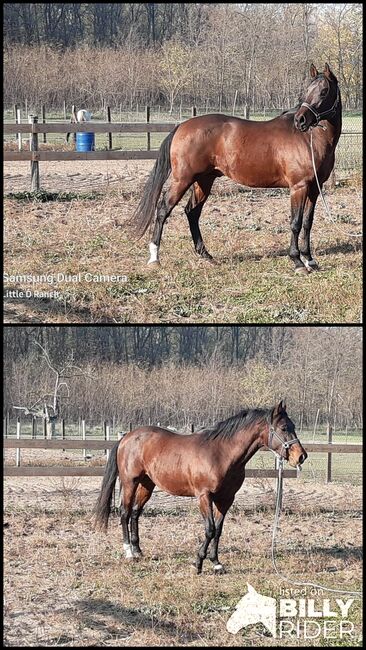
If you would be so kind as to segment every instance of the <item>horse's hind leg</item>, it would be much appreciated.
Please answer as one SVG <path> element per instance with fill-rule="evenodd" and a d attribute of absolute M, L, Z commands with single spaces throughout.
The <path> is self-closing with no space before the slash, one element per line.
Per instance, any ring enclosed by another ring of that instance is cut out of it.
<path fill-rule="evenodd" d="M 199 226 L 199 219 L 204 205 L 210 193 L 215 177 L 215 176 L 208 175 L 199 180 L 194 183 L 191 196 L 185 208 L 185 210 L 189 223 L 191 233 L 193 240 L 196 253 L 204 259 L 210 260 L 214 259 L 208 252 L 204 244 Z"/>
<path fill-rule="evenodd" d="M 137 481 L 129 481 L 127 482 L 121 482 L 122 488 L 122 496 L 120 508 L 120 517 L 122 529 L 123 541 L 123 546 L 126 558 L 127 559 L 133 559 L 129 529 L 129 523 L 131 516 L 137 485 Z"/>
<path fill-rule="evenodd" d="M 155 487 L 155 484 L 146 474 L 140 481 L 136 491 L 134 503 L 131 515 L 131 544 L 133 557 L 139 557 L 143 555 L 139 545 L 139 535 L 138 524 L 139 518 L 145 505 L 150 498 Z"/>
<path fill-rule="evenodd" d="M 159 265 L 159 250 L 164 223 L 171 213 L 173 209 L 178 203 L 188 188 L 191 184 L 193 179 L 176 181 L 172 180 L 170 187 L 165 191 L 163 193 L 157 207 L 157 214 L 152 239 L 149 245 L 150 257 L 148 261 L 148 264 L 154 267 Z"/>

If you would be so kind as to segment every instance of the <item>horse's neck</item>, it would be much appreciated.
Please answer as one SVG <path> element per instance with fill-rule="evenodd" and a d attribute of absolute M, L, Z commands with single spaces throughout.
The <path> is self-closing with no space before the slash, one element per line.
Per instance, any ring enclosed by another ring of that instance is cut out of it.
<path fill-rule="evenodd" d="M 263 445 L 259 430 L 252 429 L 248 430 L 242 430 L 237 432 L 230 441 L 229 449 L 231 465 L 241 465 L 244 467 L 246 464 L 259 449 Z"/>
<path fill-rule="evenodd" d="M 337 108 L 337 112 L 332 120 L 328 120 L 328 125 L 327 131 L 324 132 L 326 136 L 330 139 L 335 149 L 338 142 L 341 132 L 342 126 L 342 113 L 341 100 L 339 100 L 339 104 Z"/>

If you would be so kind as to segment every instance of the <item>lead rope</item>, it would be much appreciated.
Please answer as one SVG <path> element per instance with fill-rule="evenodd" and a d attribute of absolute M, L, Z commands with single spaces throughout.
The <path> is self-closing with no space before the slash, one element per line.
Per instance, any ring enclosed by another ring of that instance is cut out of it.
<path fill-rule="evenodd" d="M 313 129 L 314 128 L 310 127 L 310 144 L 312 160 L 313 168 L 318 188 L 320 195 L 322 199 L 325 210 L 330 222 L 343 234 L 350 237 L 362 237 L 361 233 L 357 234 L 351 233 L 346 231 L 339 227 L 335 220 L 332 218 L 329 207 L 326 202 L 321 188 L 319 182 L 315 164 L 314 154 L 313 147 Z M 326 127 L 319 125 L 318 126 L 324 130 Z"/>
<path fill-rule="evenodd" d="M 278 479 L 276 501 L 276 505 L 274 523 L 272 537 L 272 548 L 271 546 L 272 561 L 276 574 L 282 579 L 294 585 L 300 585 L 316 587 L 328 592 L 346 594 L 362 597 L 362 591 L 351 591 L 328 588 L 316 583 L 310 582 L 295 581 L 291 578 L 280 573 L 278 569 L 275 556 L 276 544 L 276 537 L 280 513 L 282 505 L 283 485 L 283 458 L 278 458 Z"/>

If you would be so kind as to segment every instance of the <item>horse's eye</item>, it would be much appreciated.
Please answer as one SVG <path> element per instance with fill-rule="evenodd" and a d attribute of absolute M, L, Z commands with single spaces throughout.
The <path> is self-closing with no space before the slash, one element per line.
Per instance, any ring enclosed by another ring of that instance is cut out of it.
<path fill-rule="evenodd" d="M 321 91 L 321 95 L 324 96 L 326 95 L 327 91 L 328 90 L 324 89 Z"/>

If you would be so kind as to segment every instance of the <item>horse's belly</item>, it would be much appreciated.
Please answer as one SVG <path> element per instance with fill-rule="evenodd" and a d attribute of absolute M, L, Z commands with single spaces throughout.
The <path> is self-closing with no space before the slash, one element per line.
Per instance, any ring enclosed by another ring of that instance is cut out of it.
<path fill-rule="evenodd" d="M 259 187 L 263 188 L 280 187 L 287 187 L 288 183 L 282 171 L 274 159 L 269 155 L 266 160 L 257 160 L 250 152 L 246 155 L 241 152 L 240 156 L 231 156 L 224 161 L 218 163 L 218 168 L 228 177 L 236 182 L 249 187 Z"/>

